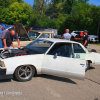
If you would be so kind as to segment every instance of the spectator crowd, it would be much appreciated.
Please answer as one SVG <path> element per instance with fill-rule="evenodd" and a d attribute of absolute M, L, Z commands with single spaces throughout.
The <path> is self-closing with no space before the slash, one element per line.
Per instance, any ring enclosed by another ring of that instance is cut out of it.
<path fill-rule="evenodd" d="M 0 48 L 9 49 L 7 48 L 12 47 L 12 43 L 14 38 L 17 39 L 18 44 L 18 48 L 20 48 L 20 42 L 18 37 L 18 33 L 16 31 L 15 25 L 13 30 L 6 30 L 6 28 L 5 24 L 1 24 L 3 25 L 0 25 Z M 88 46 L 88 31 L 86 30 L 83 31 L 85 32 L 80 32 L 80 34 L 78 34 L 74 37 L 73 38 L 69 32 L 69 29 L 66 29 L 64 34 L 62 35 L 61 39 L 70 40 L 74 41 L 79 42 L 82 44 L 83 44 L 83 45 L 86 49 Z"/>

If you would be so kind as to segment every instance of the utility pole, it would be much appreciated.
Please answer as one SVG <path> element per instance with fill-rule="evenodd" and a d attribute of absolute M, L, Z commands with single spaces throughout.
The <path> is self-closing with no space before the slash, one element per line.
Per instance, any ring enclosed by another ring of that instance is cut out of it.
<path fill-rule="evenodd" d="M 99 18 L 98 27 L 97 34 L 99 38 L 99 43 L 100 41 L 100 16 Z"/>

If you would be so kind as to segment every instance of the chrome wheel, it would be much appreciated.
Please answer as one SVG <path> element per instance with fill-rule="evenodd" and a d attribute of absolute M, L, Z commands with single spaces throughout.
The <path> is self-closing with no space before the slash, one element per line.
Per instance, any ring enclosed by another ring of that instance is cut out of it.
<path fill-rule="evenodd" d="M 28 66 L 23 66 L 19 68 L 18 74 L 21 79 L 28 79 L 32 74 L 32 70 L 31 66 L 27 65 Z"/>
<path fill-rule="evenodd" d="M 34 66 L 33 68 L 31 65 L 24 65 L 19 67 L 18 67 L 15 72 L 15 78 L 16 76 L 17 80 L 22 81 L 27 81 L 31 79 L 35 72 Z"/>

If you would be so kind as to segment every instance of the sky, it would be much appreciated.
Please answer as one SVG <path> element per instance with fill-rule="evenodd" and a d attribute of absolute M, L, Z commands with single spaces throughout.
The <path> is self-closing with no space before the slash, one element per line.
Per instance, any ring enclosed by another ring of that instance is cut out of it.
<path fill-rule="evenodd" d="M 100 6 L 100 0 L 89 0 L 89 4 L 94 4 L 92 5 Z M 33 0 L 22 0 L 24 1 L 31 5 L 33 5 Z"/>

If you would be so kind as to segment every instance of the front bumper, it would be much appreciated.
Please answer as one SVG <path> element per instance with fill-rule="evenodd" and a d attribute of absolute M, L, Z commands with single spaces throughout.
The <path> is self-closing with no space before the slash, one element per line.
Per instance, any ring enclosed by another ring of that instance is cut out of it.
<path fill-rule="evenodd" d="M 0 68 L 0 75 L 6 75 L 6 69 L 4 69 Z"/>
<path fill-rule="evenodd" d="M 5 79 L 9 79 L 13 78 L 13 75 L 6 75 L 6 69 L 4 69 L 0 68 L 0 80 Z"/>

